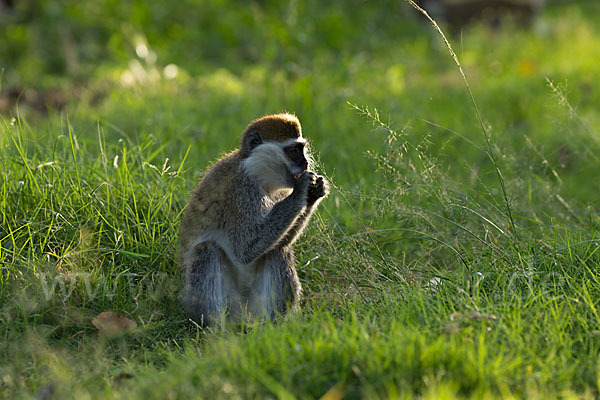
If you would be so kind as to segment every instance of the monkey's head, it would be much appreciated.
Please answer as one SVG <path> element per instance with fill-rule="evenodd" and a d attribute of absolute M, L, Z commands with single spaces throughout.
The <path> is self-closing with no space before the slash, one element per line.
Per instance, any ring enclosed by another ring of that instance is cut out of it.
<path fill-rule="evenodd" d="M 302 134 L 300 122 L 293 114 L 276 114 L 262 117 L 250 123 L 242 135 L 240 151 L 243 158 L 243 166 L 247 173 L 256 178 L 267 191 L 293 187 L 294 177 L 298 176 L 308 169 L 309 165 L 306 150 L 306 140 L 302 138 Z"/>
<path fill-rule="evenodd" d="M 296 116 L 285 113 L 280 114 L 268 115 L 251 122 L 244 131 L 242 135 L 241 148 L 244 157 L 248 157 L 254 148 L 265 142 L 277 142 L 281 143 L 290 139 L 298 139 L 302 138 L 302 132 L 300 122 Z"/>

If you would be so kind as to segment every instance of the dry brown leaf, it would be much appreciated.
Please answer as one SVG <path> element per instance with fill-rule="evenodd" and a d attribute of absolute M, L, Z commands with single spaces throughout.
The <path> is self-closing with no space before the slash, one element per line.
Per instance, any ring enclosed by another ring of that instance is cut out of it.
<path fill-rule="evenodd" d="M 442 332 L 445 334 L 449 335 L 454 334 L 459 332 L 461 328 L 461 326 L 459 322 L 451 322 L 449 323 L 448 323 L 442 327 Z"/>
<path fill-rule="evenodd" d="M 95 318 L 92 321 L 93 325 L 98 329 L 98 334 L 99 338 L 108 337 L 119 333 L 128 329 L 133 329 L 137 327 L 137 323 L 136 322 L 111 311 L 106 311 L 101 313 Z"/>
<path fill-rule="evenodd" d="M 320 399 L 321 400 L 340 400 L 344 397 L 345 393 L 344 384 L 340 382 L 335 385 L 328 390 Z"/>

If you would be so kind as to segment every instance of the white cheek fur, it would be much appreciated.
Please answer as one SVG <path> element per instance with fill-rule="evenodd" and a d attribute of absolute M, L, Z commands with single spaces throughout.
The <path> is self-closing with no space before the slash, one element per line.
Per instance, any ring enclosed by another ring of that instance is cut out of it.
<path fill-rule="evenodd" d="M 271 193 L 278 190 L 291 187 L 289 177 L 292 166 L 290 164 L 282 149 L 280 144 L 270 142 L 266 142 L 256 147 L 250 156 L 242 161 L 242 167 L 249 176 L 252 176 L 267 193 Z"/>

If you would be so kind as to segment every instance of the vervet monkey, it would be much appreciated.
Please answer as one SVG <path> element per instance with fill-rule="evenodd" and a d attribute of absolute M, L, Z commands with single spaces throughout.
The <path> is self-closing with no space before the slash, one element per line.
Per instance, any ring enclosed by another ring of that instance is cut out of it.
<path fill-rule="evenodd" d="M 263 117 L 250 123 L 242 134 L 240 148 L 224 156 L 210 167 L 194 191 L 183 215 L 179 237 L 179 261 L 184 272 L 183 305 L 193 320 L 203 325 L 213 324 L 224 315 L 228 320 L 239 321 L 247 317 L 270 318 L 297 310 L 301 287 L 296 271 L 292 245 L 302 232 L 320 200 L 330 192 L 326 179 L 310 171 L 306 145 L 298 118 L 289 114 L 277 114 Z"/>

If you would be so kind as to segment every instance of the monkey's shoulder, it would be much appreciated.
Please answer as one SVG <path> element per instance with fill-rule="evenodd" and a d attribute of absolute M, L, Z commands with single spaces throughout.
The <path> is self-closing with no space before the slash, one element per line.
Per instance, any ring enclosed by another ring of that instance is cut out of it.
<path fill-rule="evenodd" d="M 227 198 L 235 182 L 238 173 L 240 162 L 239 152 L 233 152 L 222 157 L 209 168 L 205 171 L 203 176 L 193 192 L 189 203 L 210 201 L 214 200 L 221 201 Z"/>
<path fill-rule="evenodd" d="M 223 157 L 208 169 L 192 194 L 186 212 L 192 219 L 203 222 L 211 226 L 220 225 L 220 221 L 234 221 L 248 213 L 255 213 L 260 204 L 256 203 L 262 198 L 261 190 L 256 182 L 241 171 L 241 158 L 239 152 L 234 152 Z"/>

